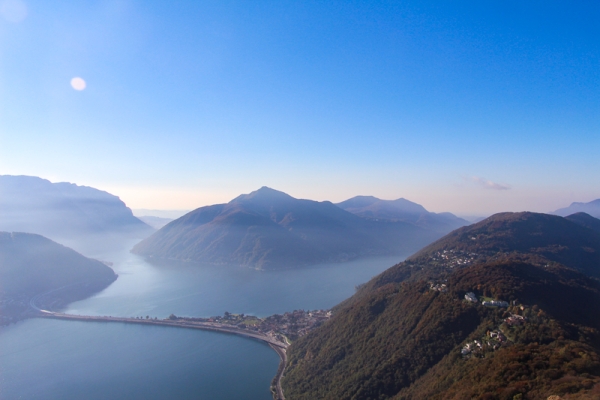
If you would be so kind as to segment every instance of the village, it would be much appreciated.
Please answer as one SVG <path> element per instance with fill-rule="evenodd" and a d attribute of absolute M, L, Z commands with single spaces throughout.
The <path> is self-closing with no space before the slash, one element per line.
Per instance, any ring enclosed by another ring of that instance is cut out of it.
<path fill-rule="evenodd" d="M 507 345 L 510 341 L 507 337 L 506 329 L 511 329 L 514 327 L 523 325 L 527 322 L 527 318 L 517 314 L 511 313 L 508 317 L 503 320 L 504 330 L 499 327 L 496 329 L 487 331 L 485 336 L 477 340 L 468 341 L 461 349 L 461 354 L 464 359 L 467 359 L 473 357 L 483 358 L 486 352 L 496 351 L 501 347 Z M 521 306 L 521 310 L 525 309 Z"/>
<path fill-rule="evenodd" d="M 487 331 L 486 336 L 482 338 L 468 342 L 461 350 L 461 355 L 465 358 L 475 357 L 484 358 L 485 352 L 498 350 L 501 346 L 507 343 L 507 338 L 500 329 L 496 329 L 491 331 Z"/>
<path fill-rule="evenodd" d="M 431 256 L 431 260 L 438 264 L 445 267 L 449 269 L 453 269 L 457 267 L 463 267 L 471 264 L 476 261 L 479 257 L 478 253 L 469 252 L 465 252 L 458 250 L 450 249 L 452 250 L 445 250 L 439 251 L 435 253 Z"/>
<path fill-rule="evenodd" d="M 206 318 L 196 317 L 179 317 L 172 314 L 168 319 L 196 322 L 204 322 L 231 325 L 241 329 L 252 331 L 273 337 L 283 342 L 289 342 L 305 335 L 331 318 L 332 314 L 331 310 L 316 310 L 310 311 L 298 310 L 282 314 L 275 314 L 264 318 L 260 318 L 255 316 L 242 314 L 233 314 L 226 311 L 223 316 L 218 316 Z"/>
<path fill-rule="evenodd" d="M 486 336 L 479 339 L 468 342 L 462 347 L 461 352 L 462 357 L 466 359 L 473 357 L 484 357 L 486 352 L 498 350 L 502 346 L 507 344 L 511 341 L 507 337 L 507 332 L 515 327 L 523 325 L 527 322 L 527 318 L 521 315 L 509 312 L 507 317 L 503 319 L 503 324 L 495 329 L 487 331 Z M 490 307 L 506 308 L 510 306 L 508 302 L 499 300 L 484 299 L 480 302 L 483 306 Z M 467 302 L 479 303 L 479 300 L 473 292 L 468 292 L 464 297 Z M 518 312 L 525 311 L 525 306 L 513 304 Z"/>
<path fill-rule="evenodd" d="M 485 357 L 485 353 L 497 350 L 501 347 L 508 344 L 510 341 L 507 337 L 507 332 L 516 327 L 526 324 L 527 318 L 517 313 L 508 312 L 508 317 L 503 318 L 501 326 L 487 331 L 485 336 L 478 339 L 467 342 L 460 350 L 463 359 L 475 357 L 481 358 Z M 467 292 L 464 296 L 464 301 L 471 303 L 480 304 L 485 307 L 502 308 L 507 308 L 511 305 L 506 301 L 481 297 L 480 299 L 474 292 Z M 429 281 L 429 290 L 444 293 L 448 292 L 448 287 L 445 280 L 442 282 Z M 514 301 L 512 310 L 520 313 L 524 311 L 526 307 L 522 305 L 517 306 Z M 458 257 L 452 260 L 452 252 L 447 258 L 456 262 L 464 263 L 464 258 Z"/>

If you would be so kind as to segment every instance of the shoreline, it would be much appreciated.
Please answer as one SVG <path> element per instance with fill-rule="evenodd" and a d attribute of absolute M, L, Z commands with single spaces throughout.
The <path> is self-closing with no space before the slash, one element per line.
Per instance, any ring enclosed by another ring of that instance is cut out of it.
<path fill-rule="evenodd" d="M 271 388 L 273 389 L 273 386 L 275 386 L 275 390 L 271 392 L 273 392 L 273 396 L 274 400 L 285 400 L 285 399 L 281 385 L 281 380 L 283 377 L 285 370 L 287 366 L 287 354 L 286 350 L 269 344 L 270 347 L 279 355 L 280 359 L 280 363 L 278 367 L 277 373 L 272 382 Z"/>
<path fill-rule="evenodd" d="M 277 372 L 272 382 L 271 389 L 274 400 L 285 400 L 281 385 L 281 381 L 287 365 L 287 355 L 286 350 L 289 345 L 268 336 L 250 331 L 246 331 L 239 328 L 235 328 L 229 325 L 206 322 L 193 322 L 162 320 L 143 319 L 103 316 L 91 316 L 57 313 L 45 310 L 37 309 L 38 313 L 30 317 L 93 322 L 109 322 L 163 326 L 204 330 L 228 334 L 232 334 L 264 342 L 276 352 L 280 358 L 280 361 Z"/>

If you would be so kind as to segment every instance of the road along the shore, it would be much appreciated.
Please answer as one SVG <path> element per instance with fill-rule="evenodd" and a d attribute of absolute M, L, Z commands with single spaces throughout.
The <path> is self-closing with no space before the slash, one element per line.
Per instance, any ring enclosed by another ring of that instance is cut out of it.
<path fill-rule="evenodd" d="M 274 399 L 277 400 L 285 400 L 285 399 L 281 385 L 281 380 L 283 376 L 285 369 L 287 365 L 287 356 L 286 349 L 269 344 L 270 347 L 277 352 L 281 360 L 278 369 L 277 373 L 273 381 L 275 384 L 275 388 Z"/>
<path fill-rule="evenodd" d="M 105 316 L 92 316 L 58 313 L 40 309 L 35 306 L 35 300 L 30 303 L 37 312 L 35 317 L 67 320 L 71 320 L 95 322 L 112 322 L 136 324 L 178 327 L 181 328 L 206 330 L 238 335 L 262 341 L 268 344 L 272 349 L 276 351 L 280 358 L 280 362 L 276 376 L 274 379 L 276 395 L 276 400 L 285 400 L 281 386 L 281 380 L 287 364 L 287 356 L 286 351 L 288 344 L 277 340 L 273 337 L 257 332 L 238 328 L 230 325 L 211 322 L 187 321 L 163 319 L 164 320 L 152 319 L 132 318 Z"/>

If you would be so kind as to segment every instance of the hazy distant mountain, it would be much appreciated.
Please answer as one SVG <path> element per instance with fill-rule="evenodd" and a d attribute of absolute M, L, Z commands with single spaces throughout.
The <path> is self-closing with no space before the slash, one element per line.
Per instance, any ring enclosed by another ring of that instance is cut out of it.
<path fill-rule="evenodd" d="M 377 221 L 364 219 L 346 211 L 329 202 L 320 202 L 296 199 L 282 192 L 264 187 L 254 192 L 240 196 L 228 203 L 199 208 L 168 224 L 157 232 L 134 247 L 132 251 L 150 257 L 242 265 L 260 268 L 285 268 L 321 262 L 333 262 L 347 260 L 366 255 L 393 254 L 407 254 L 441 236 L 439 232 L 426 229 L 401 221 Z"/>
<path fill-rule="evenodd" d="M 586 213 L 596 218 L 600 218 L 600 199 L 597 199 L 587 203 L 576 202 L 572 203 L 569 207 L 559 209 L 551 213 L 557 215 L 562 216 L 566 216 L 581 212 Z"/>
<path fill-rule="evenodd" d="M 37 233 L 65 243 L 75 241 L 83 235 L 100 234 L 127 234 L 141 239 L 152 232 L 152 228 L 134 216 L 129 208 L 117 197 L 106 192 L 89 187 L 76 185 L 71 183 L 54 183 L 37 177 L 25 176 L 0 176 L 0 230 Z"/>
<path fill-rule="evenodd" d="M 469 222 L 450 213 L 435 213 L 427 211 L 424 207 L 418 204 L 402 198 L 395 200 L 382 200 L 372 196 L 357 196 L 335 205 L 347 211 L 362 217 L 372 219 L 409 222 L 424 228 L 441 232 L 445 234 L 455 229 L 469 224 Z"/>
<path fill-rule="evenodd" d="M 561 217 L 534 213 L 502 213 L 470 226 L 458 229 L 403 262 L 393 266 L 366 284 L 352 297 L 335 308 L 331 321 L 293 342 L 287 351 L 288 365 L 282 384 L 287 399 L 551 399 L 558 398 L 597 399 L 600 392 L 600 280 L 600 234 Z M 484 306 L 482 300 L 498 300 L 495 306 Z M 472 292 L 474 301 L 470 301 L 464 296 Z"/>
<path fill-rule="evenodd" d="M 579 213 L 575 213 L 564 218 L 571 221 L 600 233 L 600 219 L 595 218 L 585 213 L 581 212 Z"/>
<path fill-rule="evenodd" d="M 182 216 L 190 212 L 192 210 L 170 209 L 165 210 L 147 209 L 132 209 L 133 215 L 137 217 L 146 216 L 150 216 L 169 219 L 173 220 Z"/>
<path fill-rule="evenodd" d="M 155 229 L 159 229 L 161 228 L 170 222 L 174 220 L 175 219 L 152 216 L 138 216 L 137 218 L 139 219 L 150 226 Z"/>
<path fill-rule="evenodd" d="M 42 236 L 34 234 L 0 232 L 0 316 L 4 317 L 1 322 L 6 322 L 6 317 L 19 317 L 29 308 L 29 300 L 35 296 L 61 288 L 63 289 L 53 292 L 51 296 L 40 298 L 38 305 L 60 307 L 69 302 L 82 299 L 106 287 L 114 281 L 117 277 L 112 269 L 99 261 L 87 258 L 71 249 L 54 242 Z"/>

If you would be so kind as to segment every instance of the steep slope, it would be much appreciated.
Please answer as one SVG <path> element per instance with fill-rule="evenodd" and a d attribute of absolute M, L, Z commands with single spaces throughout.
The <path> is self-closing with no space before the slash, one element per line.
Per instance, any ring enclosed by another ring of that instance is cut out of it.
<path fill-rule="evenodd" d="M 294 342 L 288 351 L 289 367 L 283 382 L 286 398 L 293 399 L 545 399 L 552 395 L 569 395 L 573 398 L 591 398 L 600 391 L 600 282 L 591 276 L 600 276 L 600 235 L 561 217 L 530 213 L 503 213 L 471 226 L 461 228 L 427 247 L 406 261 L 394 266 L 372 280 L 353 296 L 335 309 L 333 317 L 327 324 Z M 464 300 L 469 291 L 480 297 L 510 302 L 510 307 L 486 307 L 480 303 Z"/>
<path fill-rule="evenodd" d="M 578 224 L 582 226 L 586 227 L 600 233 L 600 219 L 595 218 L 585 213 L 581 212 L 577 213 L 565 217 L 565 219 Z"/>
<path fill-rule="evenodd" d="M 563 216 L 567 216 L 576 213 L 583 212 L 588 214 L 596 218 L 600 218 L 600 199 L 596 199 L 587 203 L 577 202 L 572 203 L 569 207 L 559 209 L 551 213 L 556 215 Z"/>
<path fill-rule="evenodd" d="M 418 204 L 402 198 L 395 200 L 382 200 L 372 196 L 357 196 L 335 205 L 347 211 L 364 218 L 380 220 L 399 221 L 408 222 L 427 229 L 447 233 L 459 227 L 470 224 L 466 220 L 459 218 L 450 213 L 440 213 L 438 214 L 427 211 L 424 207 Z"/>
<path fill-rule="evenodd" d="M 284 193 L 264 187 L 247 195 L 241 195 L 228 203 L 199 208 L 168 224 L 160 230 L 134 247 L 133 252 L 150 257 L 175 259 L 215 263 L 244 265 L 259 268 L 286 268 L 314 263 L 343 261 L 365 255 L 390 254 L 406 254 L 442 235 L 404 222 L 372 221 L 364 219 L 343 210 L 329 202 L 320 202 L 296 199 Z"/>
<path fill-rule="evenodd" d="M 0 314 L 5 317 L 17 317 L 29 308 L 29 300 L 35 296 L 62 288 L 51 297 L 53 306 L 60 306 L 68 302 L 84 298 L 106 287 L 117 278 L 113 270 L 99 261 L 87 258 L 76 252 L 37 234 L 0 232 L 0 296 L 2 303 Z M 39 300 L 43 303 L 49 301 L 49 297 Z"/>
<path fill-rule="evenodd" d="M 67 183 L 53 183 L 40 178 L 28 176 L 0 176 L 0 230 L 29 232 L 43 235 L 59 241 L 76 240 L 82 235 L 111 234 L 124 234 L 139 238 L 149 235 L 154 229 L 132 215 L 131 211 L 119 198 L 108 193 L 93 188 Z"/>

